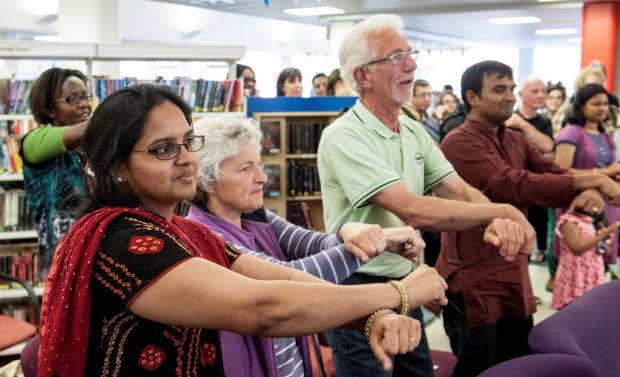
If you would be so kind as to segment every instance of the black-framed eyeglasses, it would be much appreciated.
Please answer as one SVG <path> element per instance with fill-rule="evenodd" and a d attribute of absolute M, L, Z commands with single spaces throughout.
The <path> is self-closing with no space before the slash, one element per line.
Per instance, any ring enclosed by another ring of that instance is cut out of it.
<path fill-rule="evenodd" d="M 419 54 L 419 50 L 414 49 L 409 51 L 401 51 L 391 54 L 385 58 L 380 59 L 369 62 L 363 65 L 368 66 L 385 62 L 390 61 L 394 65 L 402 64 L 405 60 L 407 56 L 411 56 L 413 60 L 416 60 Z"/>
<path fill-rule="evenodd" d="M 93 95 L 92 93 L 88 93 L 83 95 L 79 95 L 73 94 L 68 96 L 60 99 L 58 99 L 54 102 L 64 102 L 70 105 L 74 106 L 78 105 L 81 101 L 85 101 L 89 102 L 93 99 Z"/>
<path fill-rule="evenodd" d="M 161 146 L 152 149 L 144 150 L 134 150 L 131 152 L 143 152 L 153 154 L 160 160 L 167 160 L 175 158 L 180 154 L 181 147 L 183 146 L 190 152 L 197 152 L 204 146 L 205 142 L 205 136 L 190 136 L 184 142 L 179 144 L 173 143 L 167 143 Z"/>

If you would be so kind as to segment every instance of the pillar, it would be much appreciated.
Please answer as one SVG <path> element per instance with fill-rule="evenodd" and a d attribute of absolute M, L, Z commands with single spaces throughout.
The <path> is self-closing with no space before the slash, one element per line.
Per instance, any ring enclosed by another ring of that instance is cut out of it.
<path fill-rule="evenodd" d="M 58 20 L 60 41 L 70 43 L 121 43 L 120 17 L 119 0 L 59 0 L 59 15 Z M 98 75 L 106 75 L 112 78 L 119 78 L 119 62 L 94 62 L 92 66 L 93 74 Z"/>
<path fill-rule="evenodd" d="M 618 71 L 617 53 L 619 44 L 618 38 L 619 30 L 620 1 L 602 1 L 598 2 L 586 1 L 583 8 L 582 35 L 582 51 L 581 66 L 585 67 L 593 60 L 599 60 L 606 67 L 607 73 L 607 90 L 618 94 L 618 84 L 616 79 Z"/>

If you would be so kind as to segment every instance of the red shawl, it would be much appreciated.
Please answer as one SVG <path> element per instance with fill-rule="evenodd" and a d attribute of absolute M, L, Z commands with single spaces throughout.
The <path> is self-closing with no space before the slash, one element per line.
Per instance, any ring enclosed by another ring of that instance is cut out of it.
<path fill-rule="evenodd" d="M 82 376 L 85 367 L 88 345 L 91 295 L 89 287 L 92 269 L 92 262 L 98 250 L 106 228 L 115 218 L 126 213 L 136 215 L 149 221 L 164 229 L 196 254 L 206 258 L 213 262 L 226 267 L 230 267 L 225 251 L 225 242 L 203 226 L 176 216 L 169 222 L 162 218 L 143 210 L 127 208 L 110 208 L 97 210 L 79 219 L 71 228 L 64 238 L 59 242 L 46 283 L 41 314 L 39 361 L 37 375 L 41 377 L 54 376 Z"/>

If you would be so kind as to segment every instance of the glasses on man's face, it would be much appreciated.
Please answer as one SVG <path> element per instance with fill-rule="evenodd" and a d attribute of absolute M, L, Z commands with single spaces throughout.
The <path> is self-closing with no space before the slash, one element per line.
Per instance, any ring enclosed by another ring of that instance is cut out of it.
<path fill-rule="evenodd" d="M 181 147 L 183 146 L 190 152 L 196 152 L 200 150 L 204 145 L 205 141 L 205 136 L 192 136 L 187 138 L 185 142 L 179 144 L 171 143 L 167 143 L 158 147 L 146 150 L 134 150 L 131 152 L 143 152 L 153 154 L 160 160 L 167 160 L 175 158 L 180 154 Z"/>
<path fill-rule="evenodd" d="M 82 95 L 73 94 L 63 98 L 57 100 L 54 102 L 64 102 L 68 104 L 73 106 L 77 106 L 81 101 L 85 101 L 90 102 L 94 96 L 90 93 Z"/>
<path fill-rule="evenodd" d="M 369 62 L 363 65 L 368 66 L 385 62 L 390 61 L 394 65 L 403 64 L 407 56 L 411 56 L 413 60 L 416 60 L 419 54 L 419 50 L 413 50 L 407 51 L 402 51 L 391 54 L 385 58 L 380 59 Z"/>

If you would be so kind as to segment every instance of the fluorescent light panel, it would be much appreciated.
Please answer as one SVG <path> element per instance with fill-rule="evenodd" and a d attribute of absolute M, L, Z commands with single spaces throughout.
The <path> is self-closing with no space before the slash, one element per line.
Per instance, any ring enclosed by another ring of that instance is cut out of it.
<path fill-rule="evenodd" d="M 346 12 L 343 9 L 324 6 L 319 7 L 295 8 L 284 9 L 283 13 L 299 16 L 322 16 L 327 15 L 342 14 Z"/>
<path fill-rule="evenodd" d="M 534 31 L 535 34 L 543 36 L 565 35 L 578 34 L 579 32 L 577 29 L 573 28 L 559 28 L 555 29 L 539 29 Z"/>
<path fill-rule="evenodd" d="M 487 19 L 490 23 L 502 25 L 513 24 L 521 24 L 536 23 L 540 23 L 541 19 L 531 16 L 523 16 L 519 17 L 511 17 L 491 18 Z"/>

